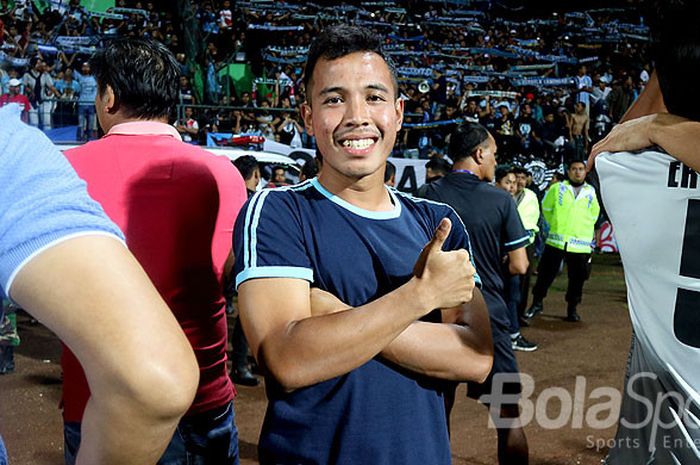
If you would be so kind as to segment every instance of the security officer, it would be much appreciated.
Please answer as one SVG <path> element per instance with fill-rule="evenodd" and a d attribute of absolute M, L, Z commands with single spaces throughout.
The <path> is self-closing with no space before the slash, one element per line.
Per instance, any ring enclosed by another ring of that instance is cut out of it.
<path fill-rule="evenodd" d="M 581 300 L 584 281 L 589 277 L 592 245 L 594 236 L 594 227 L 599 215 L 600 209 L 595 190 L 591 185 L 585 182 L 586 172 L 585 163 L 577 160 L 571 162 L 568 168 L 568 180 L 554 184 L 548 189 L 542 202 L 542 211 L 545 219 L 550 226 L 550 231 L 546 241 L 545 249 L 539 263 L 537 280 L 533 289 L 533 303 L 526 313 L 526 318 L 530 319 L 543 310 L 543 301 L 560 268 L 562 260 L 566 261 L 568 272 L 568 283 L 566 298 L 568 304 L 566 321 L 575 322 L 581 321 L 575 307 Z"/>

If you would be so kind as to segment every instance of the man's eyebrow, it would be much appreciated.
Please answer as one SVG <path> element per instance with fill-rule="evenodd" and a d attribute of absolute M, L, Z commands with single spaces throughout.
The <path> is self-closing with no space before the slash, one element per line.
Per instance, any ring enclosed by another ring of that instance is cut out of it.
<path fill-rule="evenodd" d="M 344 88 L 339 86 L 335 86 L 333 87 L 327 87 L 322 89 L 319 93 L 321 95 L 325 95 L 331 93 L 338 93 L 344 90 Z"/>
<path fill-rule="evenodd" d="M 340 86 L 333 86 L 331 87 L 327 87 L 320 90 L 319 95 L 325 95 L 331 93 L 342 93 L 346 89 Z M 389 89 L 381 83 L 371 83 L 366 86 L 366 89 L 382 91 L 383 92 L 389 92 Z"/>
<path fill-rule="evenodd" d="M 373 83 L 366 86 L 367 89 L 378 90 L 384 92 L 389 92 L 389 89 L 385 86 L 383 84 L 377 83 Z"/>

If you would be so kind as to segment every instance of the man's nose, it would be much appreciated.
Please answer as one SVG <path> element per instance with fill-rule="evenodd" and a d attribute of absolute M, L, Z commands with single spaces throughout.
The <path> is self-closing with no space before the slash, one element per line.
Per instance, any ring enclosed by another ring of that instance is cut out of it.
<path fill-rule="evenodd" d="M 352 98 L 346 107 L 346 116 L 345 114 L 346 124 L 359 126 L 368 124 L 370 119 L 369 116 L 369 108 L 366 101 L 361 98 Z"/>

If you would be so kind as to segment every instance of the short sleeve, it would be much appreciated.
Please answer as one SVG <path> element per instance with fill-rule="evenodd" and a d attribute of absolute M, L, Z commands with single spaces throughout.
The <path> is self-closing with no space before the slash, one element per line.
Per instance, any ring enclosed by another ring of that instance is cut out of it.
<path fill-rule="evenodd" d="M 266 189 L 257 193 L 250 198 L 238 216 L 234 230 L 234 240 L 235 260 L 234 271 L 236 288 L 245 281 L 258 278 L 295 278 L 313 282 L 313 271 L 305 243 L 298 205 L 295 201 L 293 192 L 286 189 Z"/>
<path fill-rule="evenodd" d="M 79 235 L 92 234 L 108 234 L 123 240 L 122 232 L 107 217 L 99 204 L 89 197 L 85 183 L 79 179 L 65 158 L 43 133 L 22 123 L 19 118 L 20 106 L 9 105 L 0 109 L 0 158 L 3 168 L 0 172 L 0 179 L 3 187 L 0 191 L 0 285 L 5 295 L 9 295 L 12 282 L 21 268 L 40 252 L 59 242 Z"/>
<path fill-rule="evenodd" d="M 513 199 L 508 196 L 504 201 L 503 213 L 504 217 L 502 235 L 503 249 L 506 253 L 529 245 L 530 235 L 523 226 L 520 216 L 517 211 L 516 205 Z"/>
<path fill-rule="evenodd" d="M 480 288 L 482 287 L 482 282 L 475 264 L 474 256 L 470 241 L 468 232 L 464 223 L 455 211 L 449 206 L 446 217 L 450 219 L 452 226 L 450 234 L 445 243 L 444 250 L 455 250 L 464 249 L 468 251 L 470 260 L 476 271 L 475 278 L 476 285 Z M 442 220 L 439 218 L 436 225 Z"/>

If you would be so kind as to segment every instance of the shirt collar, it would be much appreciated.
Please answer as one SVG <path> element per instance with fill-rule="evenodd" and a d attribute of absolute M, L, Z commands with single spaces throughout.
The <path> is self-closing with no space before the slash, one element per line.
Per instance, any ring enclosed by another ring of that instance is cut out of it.
<path fill-rule="evenodd" d="M 172 126 L 168 124 L 154 121 L 131 121 L 114 125 L 109 131 L 107 135 L 146 135 L 169 136 L 181 141 L 182 139 L 177 130 Z"/>

